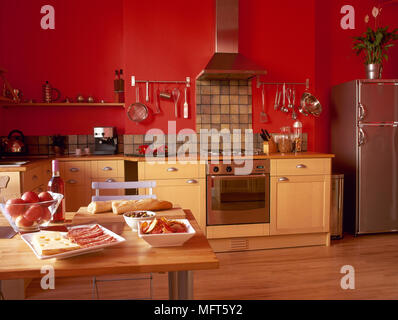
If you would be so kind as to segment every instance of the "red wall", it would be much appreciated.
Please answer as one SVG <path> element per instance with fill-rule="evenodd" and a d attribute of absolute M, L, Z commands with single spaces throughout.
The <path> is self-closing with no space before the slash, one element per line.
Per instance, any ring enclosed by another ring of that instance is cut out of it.
<path fill-rule="evenodd" d="M 9 70 L 8 77 L 13 86 L 22 90 L 25 98 L 41 100 L 41 86 L 47 79 L 65 95 L 74 98 L 79 94 L 92 95 L 97 99 L 113 100 L 113 73 L 116 68 L 124 68 L 126 77 L 126 98 L 127 106 L 135 101 L 135 90 L 130 86 L 129 77 L 134 74 L 137 79 L 162 80 L 184 80 L 188 75 L 193 79 L 189 94 L 190 115 L 189 119 L 178 118 L 177 128 L 195 128 L 195 77 L 206 64 L 214 51 L 214 0 L 193 1 L 131 0 L 106 1 L 102 0 L 1 0 L 0 5 L 0 38 L 8 45 L 0 50 L 0 66 Z M 356 30 L 344 30 L 340 29 L 340 8 L 347 3 L 341 0 L 311 0 L 275 2 L 259 0 L 245 0 L 240 3 L 240 51 L 264 67 L 269 72 L 262 80 L 270 82 L 293 81 L 303 82 L 306 78 L 310 78 L 310 91 L 320 98 L 324 111 L 318 119 L 300 117 L 304 124 L 304 131 L 309 134 L 309 148 L 313 150 L 329 151 L 329 94 L 331 86 L 341 82 L 364 77 L 362 61 L 352 51 L 352 37 L 365 31 L 364 14 L 369 13 L 377 0 L 353 0 L 349 3 L 356 8 Z M 143 133 L 154 127 L 167 131 L 167 121 L 175 120 L 173 102 L 161 101 L 162 114 L 150 117 L 145 123 L 137 124 L 128 120 L 123 109 L 119 107 L 49 107 L 4 109 L 0 111 L 0 136 L 16 128 L 21 129 L 26 135 L 75 134 L 91 134 L 93 125 L 115 125 L 120 133 Z M 253 86 L 253 126 L 256 133 L 262 126 L 276 133 L 281 126 L 293 124 L 290 116 L 273 110 L 275 87 L 266 86 L 267 111 L 271 121 L 265 125 L 259 122 L 259 114 L 261 107 L 261 91 Z M 45 3 L 55 6 L 56 30 L 40 30 L 40 9 Z M 390 62 L 385 65 L 384 78 L 398 78 L 398 48 L 394 47 L 390 52 Z M 397 27 L 397 3 L 385 7 L 381 15 L 382 23 Z M 145 86 L 141 85 L 141 100 L 145 95 Z M 160 88 L 171 89 L 176 85 L 167 85 Z M 180 99 L 180 115 L 182 110 L 183 94 Z M 300 86 L 298 94 L 298 99 L 304 86 Z M 153 110 L 155 105 L 150 102 L 149 107 Z"/>
<path fill-rule="evenodd" d="M 265 82 L 305 82 L 306 78 L 310 78 L 310 88 L 313 89 L 315 78 L 315 48 L 314 35 L 315 31 L 314 18 L 314 0 L 286 0 L 282 2 L 255 0 L 240 1 L 240 50 L 243 54 L 252 59 L 267 70 L 268 74 L 260 79 Z M 293 122 L 291 113 L 287 114 L 280 111 L 274 111 L 274 105 L 276 89 L 276 85 L 265 85 L 265 109 L 271 122 L 264 124 L 260 122 L 261 100 L 261 89 L 257 89 L 253 80 L 253 126 L 254 132 L 259 132 L 261 128 L 266 128 L 272 132 L 279 132 L 281 126 L 292 126 Z M 303 124 L 303 131 L 308 133 L 308 148 L 313 150 L 314 138 L 314 118 L 301 115 L 299 119 Z M 296 85 L 296 104 L 297 106 L 305 86 Z"/>
<path fill-rule="evenodd" d="M 373 6 L 379 6 L 384 1 L 370 0 L 353 0 L 348 3 L 342 0 L 327 1 L 317 0 L 315 6 L 316 40 L 316 90 L 322 102 L 324 111 L 322 117 L 315 124 L 315 133 L 317 137 L 315 145 L 316 150 L 330 152 L 330 111 L 329 107 L 330 93 L 332 87 L 337 84 L 356 79 L 361 79 L 366 77 L 362 58 L 356 55 L 352 49 L 353 37 L 360 35 L 366 30 L 367 26 L 364 19 L 366 15 L 370 16 L 369 26 L 374 27 L 374 20 L 371 14 Z M 382 10 L 379 16 L 379 22 L 381 26 L 389 26 L 390 31 L 398 27 L 398 3 L 391 4 L 382 6 Z M 390 48 L 388 61 L 384 63 L 383 78 L 398 78 L 398 42 L 395 47 Z M 355 10 L 355 29 L 351 29 L 343 30 L 340 26 L 340 21 L 343 16 L 340 12 L 341 7 L 347 4 L 353 6 Z"/>
<path fill-rule="evenodd" d="M 137 80 L 157 80 L 184 81 L 186 77 L 191 77 L 192 85 L 189 90 L 189 119 L 181 118 L 184 95 L 184 85 L 168 84 L 162 84 L 158 87 L 162 90 L 172 90 L 175 86 L 180 89 L 181 94 L 178 106 L 180 116 L 177 120 L 177 130 L 184 128 L 195 129 L 195 79 L 197 75 L 205 66 L 214 52 L 214 7 L 214 0 L 191 1 L 181 0 L 166 1 L 158 0 L 134 1 L 124 0 L 124 15 L 125 27 L 124 31 L 125 59 L 127 75 L 135 75 Z M 143 134 L 150 128 L 159 128 L 166 133 L 168 121 L 175 121 L 174 110 L 174 103 L 170 101 L 160 101 L 162 113 L 151 117 L 144 122 L 138 124 L 129 120 L 125 116 L 125 128 L 127 134 Z M 127 106 L 135 102 L 135 88 L 130 87 L 130 82 L 126 82 L 126 98 Z M 140 84 L 141 102 L 144 102 L 145 94 L 145 84 Z M 155 105 L 152 100 L 149 104 L 151 111 L 155 110 Z M 158 89 L 157 85 L 150 89 Z"/>
<path fill-rule="evenodd" d="M 26 99 L 41 100 L 41 85 L 47 80 L 62 92 L 62 100 L 67 96 L 74 99 L 80 94 L 86 97 L 93 96 L 97 101 L 103 99 L 108 102 L 113 101 L 113 78 L 114 70 L 122 66 L 123 14 L 123 1 L 89 0 L 1 0 L 0 5 L 0 36 L 2 43 L 0 54 L 0 66 L 8 70 L 7 76 L 13 87 L 21 89 Z M 18 128 L 28 135 L 42 135 L 58 133 L 65 134 L 91 134 L 93 125 L 116 125 L 122 134 L 124 130 L 123 109 L 114 107 L 89 108 L 85 107 L 66 107 L 62 108 L 48 107 L 22 108 L 3 110 L 0 134 L 7 134 L 10 130 Z M 40 21 L 43 14 L 40 13 L 41 5 L 49 4 L 55 7 L 55 30 L 41 30 Z"/>

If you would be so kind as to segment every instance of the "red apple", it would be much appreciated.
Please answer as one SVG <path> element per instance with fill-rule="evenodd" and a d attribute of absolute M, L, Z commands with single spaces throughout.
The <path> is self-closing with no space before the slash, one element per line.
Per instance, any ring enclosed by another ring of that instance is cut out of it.
<path fill-rule="evenodd" d="M 29 192 L 25 192 L 22 196 L 22 198 L 25 202 L 30 203 L 35 203 L 39 202 L 39 198 L 37 194 L 36 193 L 32 191 L 27 191 Z"/>
<path fill-rule="evenodd" d="M 23 214 L 25 210 L 25 201 L 19 198 L 15 199 L 9 199 L 6 203 L 6 211 L 14 218 L 15 218 Z"/>
<path fill-rule="evenodd" d="M 24 214 L 24 218 L 28 220 L 33 222 L 38 220 L 42 217 L 43 213 L 43 207 L 39 205 L 31 205 Z"/>
<path fill-rule="evenodd" d="M 42 207 L 43 210 L 42 215 L 40 220 L 43 221 L 47 221 L 51 220 L 51 214 L 50 210 L 46 207 Z"/>
<path fill-rule="evenodd" d="M 38 197 L 40 202 L 50 201 L 54 199 L 53 198 L 49 192 L 45 191 L 40 193 L 39 193 Z M 45 206 L 49 206 L 53 203 L 47 203 L 49 204 L 45 204 Z"/>
<path fill-rule="evenodd" d="M 16 222 L 15 222 L 18 228 L 23 228 L 30 227 L 32 226 L 34 222 L 32 221 L 30 221 L 24 218 L 24 216 L 19 216 L 18 218 L 17 216 Z"/>

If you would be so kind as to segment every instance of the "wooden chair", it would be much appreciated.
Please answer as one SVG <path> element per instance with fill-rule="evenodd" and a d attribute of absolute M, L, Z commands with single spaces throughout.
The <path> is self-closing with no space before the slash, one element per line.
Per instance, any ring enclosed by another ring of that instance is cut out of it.
<path fill-rule="evenodd" d="M 137 182 L 92 182 L 92 187 L 95 191 L 95 195 L 92 197 L 92 201 L 98 201 L 121 200 L 137 200 L 141 199 L 150 198 L 156 199 L 156 195 L 154 195 L 152 190 L 156 185 L 156 181 L 141 181 Z M 98 288 L 97 283 L 100 282 L 119 281 L 142 280 L 146 279 L 150 280 L 150 295 L 149 299 L 152 299 L 153 295 L 153 277 L 151 272 L 149 276 L 145 276 L 134 278 L 103 279 L 98 280 L 94 275 L 93 280 L 93 299 L 99 298 Z M 114 195 L 116 196 L 108 195 L 100 195 L 100 190 L 105 190 L 114 189 L 114 190 L 119 189 L 148 189 L 149 194 L 143 195 Z"/>

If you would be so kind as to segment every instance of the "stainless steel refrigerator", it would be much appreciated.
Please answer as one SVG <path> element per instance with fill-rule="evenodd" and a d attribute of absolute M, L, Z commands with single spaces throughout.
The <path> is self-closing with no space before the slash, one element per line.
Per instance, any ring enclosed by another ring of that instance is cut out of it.
<path fill-rule="evenodd" d="M 344 174 L 344 196 L 343 225 L 344 231 L 357 235 L 362 234 L 398 231 L 398 80 L 355 80 L 338 85 L 332 88 L 331 97 L 331 141 L 332 151 L 336 156 L 333 162 L 333 171 Z"/>

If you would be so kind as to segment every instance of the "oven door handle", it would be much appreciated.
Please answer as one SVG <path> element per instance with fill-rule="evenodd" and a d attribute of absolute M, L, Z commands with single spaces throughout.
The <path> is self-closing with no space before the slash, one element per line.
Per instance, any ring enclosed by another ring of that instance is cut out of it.
<path fill-rule="evenodd" d="M 263 178 L 269 176 L 269 174 L 259 174 L 255 175 L 213 175 L 209 176 L 213 179 L 217 179 L 215 178 L 222 179 L 232 179 L 253 178 L 251 179 L 259 178 Z"/>

